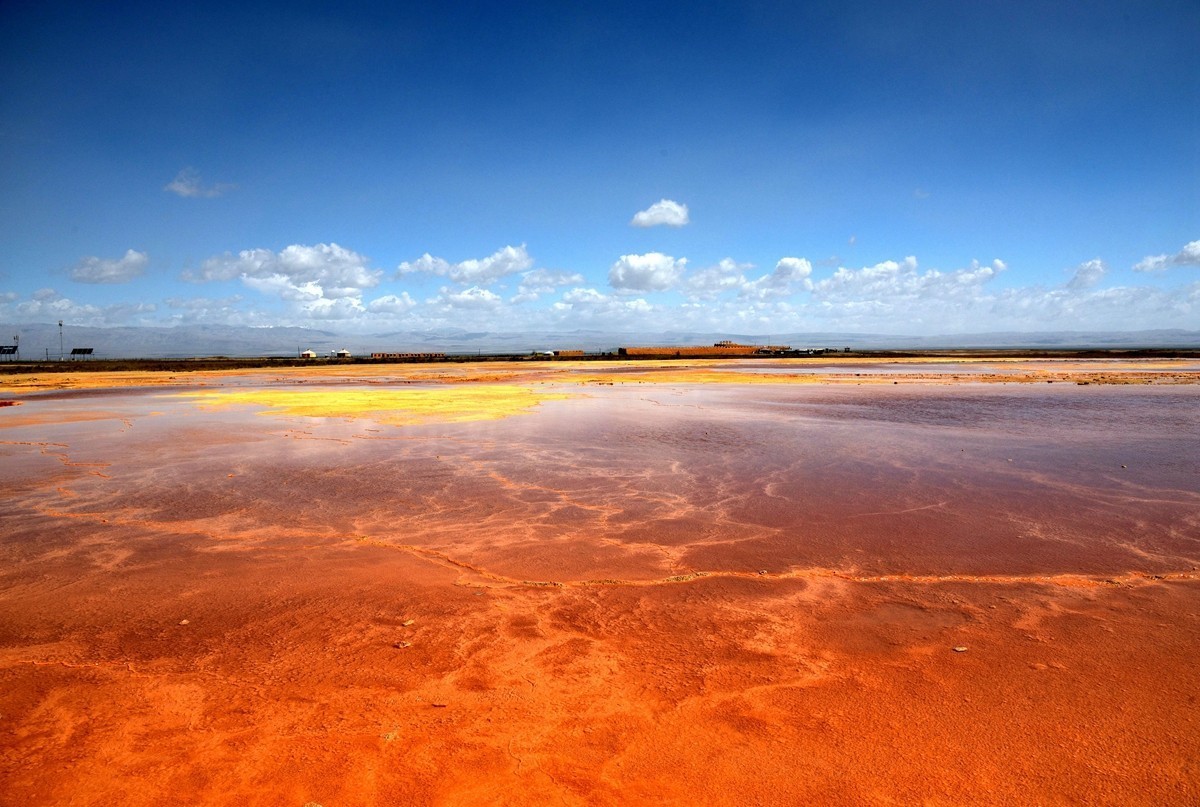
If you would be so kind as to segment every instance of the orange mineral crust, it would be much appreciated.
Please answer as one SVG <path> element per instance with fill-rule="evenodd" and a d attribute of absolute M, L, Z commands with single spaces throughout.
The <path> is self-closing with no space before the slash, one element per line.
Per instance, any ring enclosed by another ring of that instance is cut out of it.
<path fill-rule="evenodd" d="M 0 804 L 142 805 L 787 804 L 1200 804 L 1200 386 L 1187 366 L 1068 367 L 1026 361 L 1019 365 L 835 366 L 814 374 L 788 363 L 576 365 L 327 372 L 207 374 L 201 383 L 84 384 L 2 391 L 22 404 L 0 409 Z M 1077 383 L 1026 383 L 1044 373 Z"/>

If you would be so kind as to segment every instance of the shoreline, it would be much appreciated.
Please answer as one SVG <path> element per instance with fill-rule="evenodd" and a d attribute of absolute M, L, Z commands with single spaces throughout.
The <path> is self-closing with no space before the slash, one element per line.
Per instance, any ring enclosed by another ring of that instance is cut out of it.
<path fill-rule="evenodd" d="M 805 363 L 922 360 L 955 361 L 1002 360 L 1165 359 L 1200 359 L 1200 348 L 1130 348 L 1030 349 L 1025 348 L 906 350 L 860 350 L 796 356 L 756 355 L 717 356 L 701 353 L 690 353 L 682 346 L 676 354 L 626 356 L 615 353 L 599 353 L 558 357 L 524 353 L 456 354 L 395 359 L 374 359 L 367 357 L 336 358 L 244 357 L 145 358 L 13 361 L 0 363 L 0 376 L 42 373 L 79 373 L 129 371 L 189 372 L 255 369 L 346 367 L 386 367 L 390 366 L 487 364 L 513 362 L 537 364 L 643 362 L 698 360 L 724 363 L 741 361 L 766 362 L 785 360 Z"/>

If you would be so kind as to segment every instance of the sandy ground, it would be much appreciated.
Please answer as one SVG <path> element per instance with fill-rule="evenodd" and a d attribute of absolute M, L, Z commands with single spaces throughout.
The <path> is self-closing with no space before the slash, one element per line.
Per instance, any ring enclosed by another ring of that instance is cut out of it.
<path fill-rule="evenodd" d="M 1200 376 L 1189 362 L 887 364 L 707 363 L 559 364 L 120 378 L 54 377 L 1 391 L 0 470 L 0 804 L 142 805 L 645 804 L 1200 804 Z"/>

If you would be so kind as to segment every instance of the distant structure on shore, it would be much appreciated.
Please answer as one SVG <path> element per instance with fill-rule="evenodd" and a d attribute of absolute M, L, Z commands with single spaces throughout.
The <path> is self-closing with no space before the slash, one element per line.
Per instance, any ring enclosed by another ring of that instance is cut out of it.
<path fill-rule="evenodd" d="M 417 360 L 440 359 L 446 358 L 446 354 L 442 352 L 410 353 L 388 352 L 372 352 L 370 358 L 378 360 Z"/>
<path fill-rule="evenodd" d="M 643 357 L 721 357 L 767 355 L 783 356 L 798 353 L 789 346 L 781 345 L 750 345 L 737 343 L 729 340 L 724 340 L 709 346 L 670 346 L 624 347 L 618 348 L 618 356 Z M 810 353 L 814 351 L 803 351 Z"/>
<path fill-rule="evenodd" d="M 809 348 L 797 349 L 787 345 L 752 345 L 726 340 L 709 345 L 632 346 L 617 348 L 613 351 L 588 351 L 581 349 L 536 349 L 527 354 L 495 353 L 486 354 L 490 359 L 534 359 L 641 358 L 693 358 L 790 356 L 821 355 L 838 350 L 829 348 Z M 461 359 L 471 354 L 449 354 L 442 352 L 379 352 L 370 353 L 370 359 L 377 361 L 437 361 L 451 359 Z M 485 354 L 477 353 L 482 358 Z"/>
<path fill-rule="evenodd" d="M 352 358 L 352 353 L 346 349 L 339 349 L 341 350 L 330 351 L 326 358 L 333 359 L 348 359 Z M 313 350 L 309 349 L 298 353 L 298 358 L 303 359 L 314 359 L 324 357 Z"/>

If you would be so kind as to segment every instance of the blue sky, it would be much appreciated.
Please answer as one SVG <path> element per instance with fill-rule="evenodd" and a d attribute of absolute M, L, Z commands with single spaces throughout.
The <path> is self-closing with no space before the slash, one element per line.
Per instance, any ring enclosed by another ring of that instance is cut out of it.
<path fill-rule="evenodd" d="M 833 330 L 927 334 L 991 330 L 1197 328 L 1200 318 L 1200 9 L 1194 1 L 1065 3 L 580 3 L 175 4 L 10 2 L 0 14 L 0 321 L 117 325 L 192 323 L 310 326 L 359 333 L 453 327 L 496 330 L 718 330 L 748 333 Z"/>

